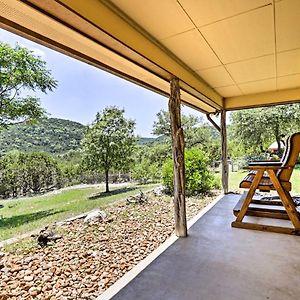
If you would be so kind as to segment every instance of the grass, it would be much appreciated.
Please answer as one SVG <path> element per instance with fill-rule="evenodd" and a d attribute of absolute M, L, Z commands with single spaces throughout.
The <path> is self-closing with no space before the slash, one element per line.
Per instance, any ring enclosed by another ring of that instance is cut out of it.
<path fill-rule="evenodd" d="M 248 171 L 239 171 L 235 172 L 230 172 L 229 177 L 229 190 L 232 191 L 238 191 L 239 189 L 239 185 L 243 178 L 246 176 L 247 172 Z M 300 170 L 299 168 L 295 168 L 293 172 L 291 180 L 292 184 L 292 194 L 300 194 Z M 215 175 L 219 178 L 221 177 L 220 173 L 218 173 Z"/>
<path fill-rule="evenodd" d="M 3 215 L 0 219 L 0 241 L 38 229 L 54 222 L 63 220 L 69 217 L 77 215 L 91 210 L 97 208 L 103 208 L 109 204 L 135 194 L 140 190 L 147 190 L 157 185 L 152 184 L 150 185 L 132 185 L 125 187 L 115 189 L 108 193 L 104 193 L 104 186 L 99 189 L 95 187 L 89 188 L 81 188 L 62 191 L 56 194 L 53 194 L 20 199 L 6 200 L 0 200 L 0 204 L 5 205 L 0 210 L 0 215 Z"/>

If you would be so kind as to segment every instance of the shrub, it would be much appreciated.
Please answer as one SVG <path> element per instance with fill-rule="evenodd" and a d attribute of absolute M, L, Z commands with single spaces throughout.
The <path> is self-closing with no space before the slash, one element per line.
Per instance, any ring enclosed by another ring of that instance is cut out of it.
<path fill-rule="evenodd" d="M 158 166 L 151 162 L 149 159 L 145 158 L 139 163 L 135 164 L 132 170 L 132 178 L 137 181 L 141 184 L 145 184 L 151 182 L 155 182 L 159 181 L 160 177 L 160 174 Z"/>
<path fill-rule="evenodd" d="M 218 184 L 214 177 L 208 169 L 208 159 L 203 151 L 194 148 L 185 151 L 185 164 L 186 186 L 186 191 L 188 195 L 207 192 L 211 189 L 218 186 Z M 162 175 L 164 185 L 172 192 L 174 191 L 173 180 L 173 162 L 169 158 L 163 166 Z"/>

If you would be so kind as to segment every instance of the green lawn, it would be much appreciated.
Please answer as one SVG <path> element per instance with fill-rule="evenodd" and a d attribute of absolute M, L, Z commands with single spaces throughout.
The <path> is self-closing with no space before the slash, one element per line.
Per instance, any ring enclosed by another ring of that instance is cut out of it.
<path fill-rule="evenodd" d="M 229 177 L 229 190 L 232 191 L 238 191 L 239 187 L 239 184 L 244 177 L 246 176 L 247 172 L 248 171 L 240 171 L 236 172 L 230 172 Z M 296 168 L 295 168 L 293 172 L 291 181 L 292 183 L 292 194 L 300 194 L 300 169 Z M 220 173 L 219 173 L 215 176 L 218 176 L 220 179 Z"/>
<path fill-rule="evenodd" d="M 127 197 L 136 194 L 140 190 L 147 190 L 157 185 L 153 184 L 151 185 L 132 185 L 125 187 L 114 189 L 111 193 L 107 194 L 104 193 L 104 186 L 99 189 L 94 188 L 82 188 L 62 191 L 57 194 L 38 196 L 24 199 L 6 200 L 0 200 L 0 204 L 4 204 L 4 208 L 0 209 L 0 216 L 3 215 L 0 219 L 0 241 L 40 228 L 56 221 L 63 220 L 69 217 L 92 210 L 92 209 L 104 207 L 110 203 Z"/>

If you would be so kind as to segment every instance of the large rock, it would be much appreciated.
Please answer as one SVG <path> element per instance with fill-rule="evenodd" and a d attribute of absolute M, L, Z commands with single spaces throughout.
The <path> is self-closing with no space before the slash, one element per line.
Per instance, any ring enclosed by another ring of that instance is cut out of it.
<path fill-rule="evenodd" d="M 169 191 L 165 188 L 167 187 L 165 187 L 161 185 L 162 186 L 159 186 L 153 189 L 152 191 L 155 196 L 160 197 L 167 193 Z"/>
<path fill-rule="evenodd" d="M 62 238 L 62 236 L 55 234 L 55 232 L 51 230 L 48 229 L 48 226 L 45 227 L 45 228 L 41 230 L 38 236 L 37 240 L 39 245 L 43 247 L 47 246 L 47 245 L 49 242 L 58 240 Z"/>
<path fill-rule="evenodd" d="M 101 209 L 97 209 L 89 213 L 88 214 L 85 218 L 84 221 L 84 223 L 88 223 L 101 222 L 105 220 L 107 216 L 105 212 L 100 210 Z"/>

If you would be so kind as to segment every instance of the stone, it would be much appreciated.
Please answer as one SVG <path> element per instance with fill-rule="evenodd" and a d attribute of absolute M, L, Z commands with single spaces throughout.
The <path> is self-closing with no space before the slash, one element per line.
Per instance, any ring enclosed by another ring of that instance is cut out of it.
<path fill-rule="evenodd" d="M 89 223 L 100 222 L 105 220 L 107 216 L 105 212 L 100 210 L 101 209 L 97 209 L 91 212 L 85 217 L 84 222 L 85 223 Z"/>
<path fill-rule="evenodd" d="M 34 297 L 38 295 L 38 291 L 36 287 L 31 287 L 28 291 L 30 295 Z"/>
<path fill-rule="evenodd" d="M 157 187 L 152 190 L 153 194 L 157 197 L 160 197 L 164 195 L 167 191 L 167 189 L 163 186 L 159 186 Z"/>
<path fill-rule="evenodd" d="M 126 200 L 107 206 L 107 215 L 114 221 L 108 222 L 106 218 L 103 223 L 98 223 L 103 219 L 98 219 L 89 226 L 89 223 L 84 223 L 83 218 L 73 221 L 61 228 L 65 239 L 57 240 L 56 243 L 51 243 L 49 247 L 38 247 L 26 253 L 13 254 L 8 252 L 1 259 L 4 268 L 0 269 L 0 293 L 4 294 L 0 300 L 12 299 L 56 299 L 60 300 L 67 299 L 95 299 L 169 237 L 174 230 L 173 221 L 173 214 L 171 197 L 166 196 L 156 197 L 149 193 L 147 202 L 142 205 L 126 205 Z M 209 202 L 205 198 L 201 202 L 196 198 L 187 200 L 187 214 L 188 218 L 192 217 Z M 8 273 L 3 272 L 5 267 Z"/>
<path fill-rule="evenodd" d="M 24 281 L 27 282 L 33 281 L 34 277 L 29 275 L 30 276 L 24 276 Z"/>

